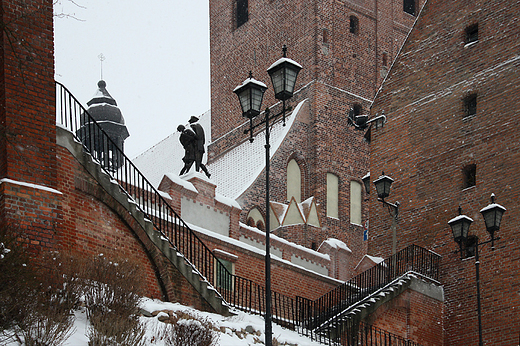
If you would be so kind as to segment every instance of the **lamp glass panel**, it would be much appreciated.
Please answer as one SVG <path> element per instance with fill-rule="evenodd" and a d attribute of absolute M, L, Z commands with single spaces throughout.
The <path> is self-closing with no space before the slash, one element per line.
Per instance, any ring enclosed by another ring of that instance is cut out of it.
<path fill-rule="evenodd" d="M 270 71 L 271 80 L 273 85 L 275 95 L 284 90 L 284 81 L 283 70 L 284 69 L 280 68 L 279 69 L 272 71 Z"/>
<path fill-rule="evenodd" d="M 253 88 L 252 91 L 252 101 L 251 108 L 256 111 L 260 112 L 262 102 L 263 98 L 264 91 L 256 88 Z"/>
<path fill-rule="evenodd" d="M 249 93 L 250 95 L 249 89 L 245 88 L 238 94 L 239 98 L 240 104 L 242 108 L 242 112 L 244 113 L 248 112 L 251 108 L 250 100 Z"/>
<path fill-rule="evenodd" d="M 292 94 L 294 91 L 296 80 L 299 70 L 296 70 L 292 68 L 286 68 L 286 87 L 285 85 L 286 91 L 287 91 Z"/>
<path fill-rule="evenodd" d="M 487 231 L 495 231 L 499 229 L 504 211 L 501 209 L 497 207 L 495 207 L 482 212 L 482 214 L 484 218 L 486 226 Z"/>

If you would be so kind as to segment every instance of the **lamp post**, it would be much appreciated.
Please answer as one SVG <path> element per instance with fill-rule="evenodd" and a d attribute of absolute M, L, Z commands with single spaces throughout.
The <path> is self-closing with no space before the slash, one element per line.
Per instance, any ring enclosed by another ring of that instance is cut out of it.
<path fill-rule="evenodd" d="M 283 107 L 280 113 L 271 115 L 269 108 L 264 111 L 264 119 L 257 124 L 253 126 L 253 119 L 261 114 L 261 105 L 263 98 L 263 94 L 267 90 L 267 86 L 263 83 L 254 79 L 250 71 L 248 79 L 234 89 L 239 99 L 243 116 L 249 119 L 249 129 L 244 131 L 244 133 L 250 132 L 250 142 L 253 142 L 253 133 L 254 129 L 265 123 L 265 136 L 266 140 L 265 149 L 265 156 L 266 164 L 265 168 L 266 176 L 266 190 L 265 203 L 266 221 L 265 226 L 266 230 L 265 275 L 265 297 L 266 301 L 265 324 L 265 345 L 272 346 L 272 326 L 271 303 L 271 281 L 270 248 L 270 190 L 269 178 L 270 168 L 270 130 L 269 123 L 281 115 L 283 116 L 283 124 L 285 127 L 285 122 L 286 108 L 285 101 L 293 96 L 297 76 L 302 67 L 301 65 L 286 57 L 287 46 L 283 45 L 283 57 L 270 66 L 267 71 L 271 78 L 275 94 L 275 98 L 282 101 Z"/>
<path fill-rule="evenodd" d="M 491 194 L 491 203 L 480 211 L 483 216 L 487 230 L 491 237 L 490 240 L 481 243 L 475 242 L 475 257 L 476 275 L 477 297 L 478 329 L 479 327 L 479 346 L 483 346 L 481 311 L 480 283 L 479 264 L 480 266 L 479 255 L 479 246 L 489 243 L 492 243 L 492 250 L 494 250 L 494 241 L 501 238 L 495 238 L 494 233 L 499 230 L 503 214 L 504 214 L 507 208 L 495 203 L 495 195 Z M 463 248 L 463 244 L 465 244 L 468 238 L 468 231 L 473 220 L 467 216 L 462 214 L 462 210 L 459 205 L 459 215 L 448 222 L 452 230 L 454 241 L 458 243 L 460 252 L 462 259 Z"/>
<path fill-rule="evenodd" d="M 389 196 L 391 186 L 394 181 L 392 178 L 386 175 L 382 171 L 382 175 L 377 179 L 374 182 L 379 201 L 386 205 L 389 211 L 393 218 L 391 226 L 392 236 L 392 254 L 396 253 L 397 242 L 396 231 L 397 224 L 399 212 L 399 207 L 400 203 L 398 201 L 394 204 L 385 201 L 385 198 Z"/>

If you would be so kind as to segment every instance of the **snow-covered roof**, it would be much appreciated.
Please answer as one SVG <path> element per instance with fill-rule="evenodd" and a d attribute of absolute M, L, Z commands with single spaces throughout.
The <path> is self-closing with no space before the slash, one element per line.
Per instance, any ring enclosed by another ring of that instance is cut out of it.
<path fill-rule="evenodd" d="M 235 199 L 239 197 L 257 178 L 265 167 L 265 131 L 262 131 L 254 137 L 253 143 L 246 141 L 226 153 L 211 163 L 208 168 L 212 176 L 211 178 L 217 186 L 216 191 L 225 196 Z M 271 158 L 273 157 L 291 128 L 305 100 L 297 105 L 292 113 L 287 118 L 285 128 L 280 121 L 272 127 L 270 134 Z"/>
<path fill-rule="evenodd" d="M 216 193 L 220 196 L 235 200 L 255 181 L 265 167 L 265 131 L 261 131 L 254 138 L 253 144 L 247 141 L 230 150 L 207 166 L 211 176 L 211 180 L 216 186 Z M 158 187 L 165 174 L 178 175 L 183 166 L 184 150 L 179 141 L 179 133 L 175 132 L 154 146 L 132 160 L 133 162 L 154 187 Z M 273 125 L 270 133 L 271 157 L 273 157 L 291 128 L 305 100 L 297 105 L 293 112 L 286 116 L 286 127 L 280 122 Z M 200 117 L 199 122 L 205 130 L 206 138 L 210 138 L 211 118 L 209 110 Z M 207 156 L 203 155 L 205 161 Z"/>

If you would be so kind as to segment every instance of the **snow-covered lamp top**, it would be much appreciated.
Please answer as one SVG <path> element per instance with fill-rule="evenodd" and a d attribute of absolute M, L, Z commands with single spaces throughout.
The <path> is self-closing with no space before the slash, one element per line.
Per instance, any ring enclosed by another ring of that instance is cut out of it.
<path fill-rule="evenodd" d="M 486 229 L 490 234 L 493 239 L 495 231 L 499 230 L 503 214 L 506 212 L 506 208 L 496 203 L 495 202 L 495 196 L 493 193 L 491 196 L 491 203 L 487 206 L 480 210 L 480 211 L 483 216 L 486 225 Z"/>

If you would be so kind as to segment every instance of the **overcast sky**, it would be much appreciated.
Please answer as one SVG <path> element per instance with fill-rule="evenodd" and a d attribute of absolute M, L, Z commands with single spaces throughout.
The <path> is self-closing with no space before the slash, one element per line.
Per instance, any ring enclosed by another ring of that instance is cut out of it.
<path fill-rule="evenodd" d="M 98 57 L 101 53 L 105 56 L 102 66 L 103 76 L 110 94 L 115 98 L 124 117 L 130 136 L 125 142 L 125 152 L 129 158 L 133 158 L 174 132 L 178 124 L 186 123 L 191 115 L 200 115 L 210 108 L 209 45 L 209 0 L 73 0 L 59 0 L 55 7 L 55 14 L 62 14 L 66 16 L 55 16 L 55 79 L 65 85 L 84 106 L 93 96 L 101 76 L 101 63 Z"/>

